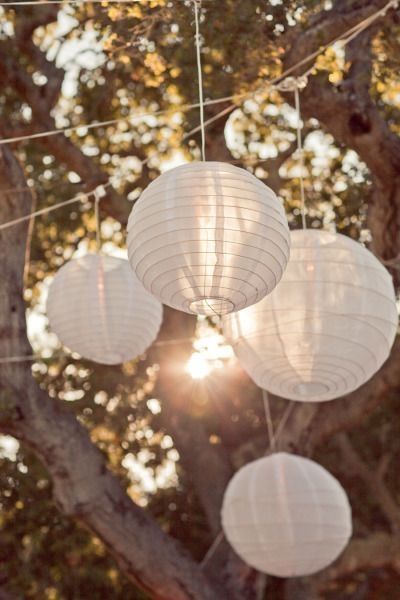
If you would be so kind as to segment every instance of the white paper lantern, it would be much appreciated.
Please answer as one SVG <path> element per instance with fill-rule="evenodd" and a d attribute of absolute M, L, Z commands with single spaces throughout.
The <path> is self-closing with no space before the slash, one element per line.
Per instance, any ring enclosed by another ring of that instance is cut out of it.
<path fill-rule="evenodd" d="M 272 294 L 257 304 L 238 313 L 224 318 L 224 331 L 244 369 L 259 386 L 279 396 L 298 401 L 324 401 L 333 399 L 353 391 L 368 380 L 381 366 L 388 357 L 396 334 L 398 319 L 392 278 L 375 256 L 360 244 L 343 235 L 314 230 L 292 231 L 291 259 L 280 283 Z"/>
<path fill-rule="evenodd" d="M 104 364 L 117 364 L 135 358 L 144 352 L 156 338 L 162 319 L 162 305 L 146 291 L 133 273 L 127 260 L 98 254 L 89 254 L 84 257 L 72 260 L 64 265 L 56 274 L 49 290 L 47 305 L 47 312 L 51 329 L 55 332 L 63 344 L 83 357 Z"/>
<path fill-rule="evenodd" d="M 281 278 L 289 257 L 289 231 L 283 208 L 272 190 L 247 171 L 228 164 L 217 162 L 198 162 L 184 165 L 166 172 L 148 186 L 134 206 L 128 224 L 128 251 L 130 264 L 145 287 L 165 304 L 189 313 L 212 315 L 237 311 L 258 301 L 272 291 Z"/>
<path fill-rule="evenodd" d="M 247 563 L 258 570 L 274 576 L 285 577 L 306 576 L 325 568 L 337 558 L 347 544 L 352 532 L 351 509 L 345 492 L 340 484 L 326 469 L 309 459 L 284 453 L 278 453 L 252 462 L 238 471 L 228 485 L 224 498 L 222 512 L 222 524 L 227 539 L 239 556 Z"/>

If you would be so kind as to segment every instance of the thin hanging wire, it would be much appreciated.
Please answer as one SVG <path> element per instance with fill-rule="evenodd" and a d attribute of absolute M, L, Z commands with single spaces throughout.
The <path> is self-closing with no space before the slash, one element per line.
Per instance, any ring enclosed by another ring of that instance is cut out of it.
<path fill-rule="evenodd" d="M 267 426 L 269 441 L 269 446 L 271 451 L 275 453 L 276 447 L 276 440 L 274 432 L 273 424 L 270 407 L 269 400 L 268 392 L 263 389 L 262 391 L 262 395 L 265 414 Z"/>
<path fill-rule="evenodd" d="M 88 192 L 78 194 L 72 198 L 49 207 L 43 208 L 13 220 L 0 224 L 0 231 L 23 222 L 28 221 L 32 218 L 38 216 L 43 215 L 56 210 L 65 206 L 90 199 L 91 196 L 95 196 L 100 186 L 104 192 L 104 190 L 112 185 L 112 181 L 110 179 L 109 181 Z M 226 108 L 217 115 L 213 116 L 204 123 L 206 127 L 217 119 L 233 110 L 236 107 L 233 105 Z M 196 133 L 200 130 L 200 126 L 197 126 L 182 136 L 182 141 L 184 141 Z M 145 166 L 150 160 L 160 153 L 156 152 L 140 162 L 140 166 Z M 28 186 L 27 189 L 31 189 Z"/>
<path fill-rule="evenodd" d="M 198 77 L 199 99 L 200 126 L 201 130 L 201 148 L 202 160 L 206 161 L 205 150 L 205 135 L 204 112 L 203 83 L 202 75 L 201 52 L 201 44 L 199 20 L 199 13 L 201 9 L 201 0 L 194 0 L 195 26 L 195 39 L 196 47 L 197 69 Z"/>
<path fill-rule="evenodd" d="M 38 355 L 21 355 L 23 356 L 18 356 L 0 357 L 0 364 L 18 363 L 23 362 L 34 362 L 38 360 L 43 360 L 43 358 Z"/>
<path fill-rule="evenodd" d="M 101 227 L 99 209 L 99 205 L 100 199 L 99 197 L 95 197 L 95 209 L 96 231 L 96 239 L 97 251 L 100 252 L 101 248 Z"/>
<path fill-rule="evenodd" d="M 94 210 L 95 214 L 96 234 L 96 238 L 97 252 L 100 253 L 101 251 L 101 222 L 99 206 L 100 200 L 106 195 L 106 191 L 103 186 L 99 186 L 94 193 Z"/>
<path fill-rule="evenodd" d="M 200 564 L 201 569 L 204 569 L 215 553 L 224 538 L 224 532 L 221 530 L 217 535 L 210 547 L 203 558 Z"/>
<path fill-rule="evenodd" d="M 0 2 L 0 6 L 5 7 L 31 6 L 54 5 L 70 5 L 101 4 L 105 3 L 110 4 L 131 4 L 136 3 L 140 0 L 20 0 L 22 1 L 10 2 Z M 186 0 L 174 0 L 175 2 L 179 2 L 183 3 Z M 105 5 L 104 8 L 108 8 Z"/>
<path fill-rule="evenodd" d="M 290 402 L 286 408 L 278 425 L 275 432 L 275 440 L 277 444 L 279 440 L 279 439 L 282 434 L 286 424 L 295 406 L 295 402 Z"/>
<path fill-rule="evenodd" d="M 0 224 L 0 230 L 3 230 L 29 220 L 37 216 L 43 215 L 56 210 L 62 207 L 76 203 L 80 201 L 84 201 L 88 199 L 92 194 L 93 196 L 95 190 L 85 193 L 80 193 L 72 198 L 62 202 L 60 202 L 52 206 L 37 210 L 28 214 L 18 218 L 5 223 Z M 104 185 L 111 185 L 111 183 L 107 183 L 109 184 Z"/>
<path fill-rule="evenodd" d="M 299 85 L 296 85 L 294 89 L 294 94 L 297 123 L 297 151 L 299 159 L 299 166 L 300 170 L 299 177 L 300 188 L 301 208 L 301 212 L 302 228 L 306 230 L 306 212 L 305 197 L 304 174 L 305 163 L 304 158 L 304 150 L 302 140 L 302 124 L 300 104 L 300 96 Z"/>
<path fill-rule="evenodd" d="M 398 8 L 399 0 L 390 0 L 385 6 L 354 26 L 315 51 L 302 59 L 268 82 L 264 83 L 263 87 L 268 86 L 279 90 L 287 77 L 291 73 L 318 56 L 334 44 L 342 40 L 344 46 L 352 39 L 367 28 L 377 19 L 386 15 L 389 10 Z M 129 120 L 136 117 L 130 117 L 112 120 L 107 122 L 84 125 L 65 129 L 55 130 L 24 136 L 0 140 L 0 145 L 48 135 L 53 135 L 82 128 L 88 128 Z M 61 207 L 83 200 L 95 191 L 94 190 L 83 195 L 79 195 L 69 200 L 57 204 L 51 207 L 39 210 L 20 218 L 6 223 L 0 224 L 0 230 L 16 225 L 33 217 L 48 213 Z M 215 104 L 232 99 L 246 98 L 262 90 L 259 88 L 253 92 L 238 94 L 208 101 L 202 105 Z M 205 122 L 204 127 L 236 108 L 236 104 L 233 104 Z M 201 129 L 203 125 L 195 128 L 183 136 L 183 141 Z M 23 4 L 18 2 L 9 2 L 11 3 L 0 2 L 0 6 L 4 5 L 9 6 Z M 45 2 L 34 2 L 35 5 L 45 4 Z M 308 68 L 307 75 L 311 72 L 312 68 Z M 141 163 L 146 164 L 150 157 Z M 200 104 L 190 105 L 194 107 L 200 106 Z M 138 119 L 146 115 L 137 115 Z M 103 186 L 111 185 L 110 181 Z M 183 111 L 183 106 L 178 108 Z M 184 108 L 190 108 L 189 104 Z M 158 113 L 150 113 L 154 115 Z"/>
<path fill-rule="evenodd" d="M 188 111 L 200 107 L 200 102 L 195 103 L 180 105 L 163 110 L 145 112 L 124 117 L 102 121 L 98 121 L 86 124 L 84 123 L 78 125 L 44 131 L 32 134 L 23 135 L 7 138 L 0 139 L 0 145 L 6 145 L 18 142 L 43 138 L 61 134 L 67 135 L 80 130 L 87 130 L 114 125 L 121 123 L 145 119 L 147 117 L 154 117 Z M 235 99 L 239 99 L 249 94 L 241 94 L 230 96 L 222 97 L 202 102 L 204 106 L 215 105 Z M 219 116 L 223 116 L 222 112 L 217 114 L 214 118 L 218 118 Z M 231 110 L 235 109 L 237 105 L 231 105 Z"/>
<path fill-rule="evenodd" d="M 0 364 L 16 363 L 44 361 L 49 360 L 53 360 L 55 356 L 42 356 L 38 354 L 33 354 L 29 355 L 12 356 L 4 357 L 0 357 Z M 184 343 L 193 342 L 197 339 L 194 337 L 190 337 L 188 338 L 180 338 L 165 340 L 158 341 L 152 344 L 152 348 L 155 347 L 160 347 L 183 344 Z"/>
<path fill-rule="evenodd" d="M 279 89 L 280 85 L 286 77 L 301 67 L 325 52 L 330 47 L 336 43 L 340 42 L 344 46 L 370 26 L 374 22 L 378 19 L 385 16 L 390 9 L 397 9 L 399 2 L 398 0 L 391 0 L 384 7 L 350 28 L 315 51 L 311 53 L 293 65 L 271 80 L 265 82 L 255 90 L 209 100 L 203 102 L 203 106 L 213 105 L 226 102 L 232 100 L 238 100 L 247 98 L 259 93 L 266 87 Z M 184 111 L 199 107 L 200 103 L 194 103 L 164 110 L 130 116 L 104 121 L 45 131 L 34 134 L 13 137 L 0 140 L 0 145 L 8 144 L 16 142 L 76 131 L 80 129 L 88 129 L 115 124 L 141 118 L 148 116 L 156 116 L 170 112 Z M 25 6 L 24 2 L 0 2 L 0 6 Z M 38 6 L 46 4 L 46 1 L 35 1 L 26 4 Z M 215 115 L 214 120 L 225 115 L 226 108 L 222 112 Z M 314 64 L 304 73 L 307 75 L 311 73 L 314 68 Z M 233 110 L 237 106 L 233 104 L 228 110 Z"/>

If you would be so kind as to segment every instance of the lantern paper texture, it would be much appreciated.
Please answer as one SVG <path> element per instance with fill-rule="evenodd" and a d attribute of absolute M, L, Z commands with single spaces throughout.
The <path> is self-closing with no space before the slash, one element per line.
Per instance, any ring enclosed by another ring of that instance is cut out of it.
<path fill-rule="evenodd" d="M 133 273 L 127 260 L 99 254 L 89 254 L 84 257 L 72 260 L 64 265 L 57 273 L 50 287 L 47 304 L 47 310 L 50 326 L 65 346 L 87 359 L 104 364 L 117 364 L 135 358 L 144 352 L 156 338 L 162 319 L 162 305 L 144 289 Z"/>
<path fill-rule="evenodd" d="M 224 316 L 224 332 L 244 369 L 259 386 L 279 396 L 298 401 L 324 401 L 333 399 L 353 391 L 367 381 L 382 365 L 389 355 L 397 330 L 398 316 L 392 278 L 375 256 L 360 244 L 340 234 L 314 230 L 297 230 L 292 233 L 290 261 L 279 285 L 271 294 L 255 305 L 236 314 Z"/>
<path fill-rule="evenodd" d="M 351 509 L 345 492 L 339 483 L 326 469 L 309 459 L 284 453 L 277 453 L 248 464 L 238 471 L 228 485 L 224 498 L 222 510 L 222 523 L 226 537 L 236 552 L 245 562 L 262 572 L 279 577 L 293 577 L 310 575 L 326 567 L 336 559 L 347 544 L 352 532 Z"/>
<path fill-rule="evenodd" d="M 282 277 L 289 255 L 289 231 L 283 207 L 272 190 L 247 171 L 228 164 L 217 162 L 202 162 L 182 165 L 163 174 L 148 186 L 134 206 L 128 222 L 128 252 L 131 265 L 144 286 L 163 303 L 185 312 L 205 315 L 224 314 L 239 310 L 260 300 L 274 288 Z"/>

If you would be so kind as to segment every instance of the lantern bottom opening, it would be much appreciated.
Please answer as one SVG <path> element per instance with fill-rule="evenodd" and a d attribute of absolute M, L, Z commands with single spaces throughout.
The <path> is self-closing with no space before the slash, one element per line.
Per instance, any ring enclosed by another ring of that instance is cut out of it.
<path fill-rule="evenodd" d="M 298 394 L 304 397 L 304 398 L 309 397 L 313 397 L 325 394 L 329 391 L 329 387 L 322 383 L 318 382 L 314 382 L 304 382 L 296 385 L 293 389 L 294 393 Z"/>
<path fill-rule="evenodd" d="M 194 299 L 190 301 L 189 307 L 189 311 L 196 314 L 209 316 L 216 315 L 222 315 L 227 314 L 233 311 L 235 307 L 232 301 L 226 298 L 217 296 L 212 296 L 208 297 L 199 297 Z"/>

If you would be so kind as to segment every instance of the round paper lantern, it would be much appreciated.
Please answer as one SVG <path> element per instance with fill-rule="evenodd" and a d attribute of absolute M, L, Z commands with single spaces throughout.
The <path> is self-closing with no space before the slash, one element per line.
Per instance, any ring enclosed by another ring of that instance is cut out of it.
<path fill-rule="evenodd" d="M 47 312 L 51 329 L 55 332 L 63 344 L 83 357 L 104 364 L 117 364 L 137 357 L 147 349 L 156 337 L 162 320 L 162 305 L 147 292 L 133 274 L 128 261 L 124 259 L 98 254 L 89 254 L 84 257 L 72 260 L 64 265 L 56 274 L 49 290 L 47 305 Z"/>
<path fill-rule="evenodd" d="M 144 286 L 163 303 L 185 312 L 205 315 L 224 314 L 239 310 L 260 300 L 273 289 L 282 277 L 289 255 L 289 231 L 283 208 L 272 190 L 247 171 L 228 164 L 217 162 L 196 162 L 181 166 L 164 173 L 146 188 L 132 210 L 128 225 L 128 252 L 131 265 Z"/>
<path fill-rule="evenodd" d="M 238 313 L 224 318 L 224 331 L 244 369 L 259 386 L 279 396 L 298 401 L 327 401 L 351 392 L 367 381 L 381 366 L 387 358 L 395 337 L 398 321 L 392 277 L 373 254 L 360 244 L 343 235 L 315 230 L 296 230 L 291 235 L 291 259 L 280 283 L 272 294 L 257 304 Z"/>
<path fill-rule="evenodd" d="M 228 485 L 224 498 L 222 512 L 222 524 L 227 539 L 239 556 L 247 563 L 258 570 L 279 577 L 291 577 L 311 575 L 332 563 L 345 548 L 352 533 L 351 509 L 345 492 L 339 483 L 326 469 L 309 459 L 285 453 L 277 453 L 252 462 L 238 471 Z"/>

